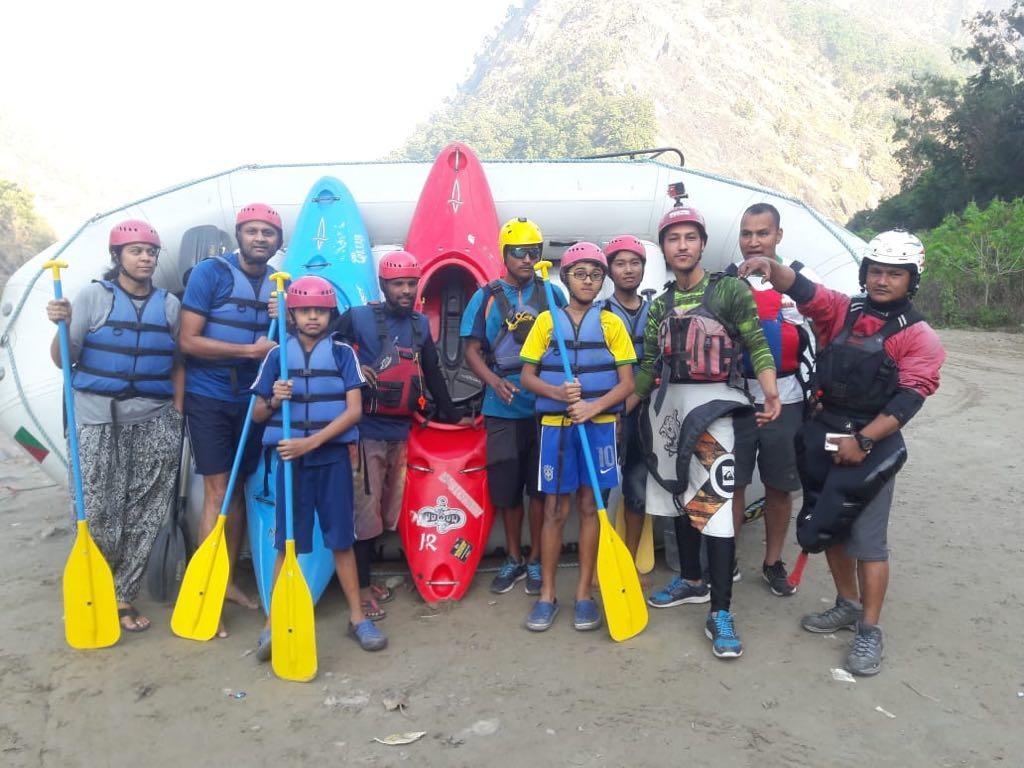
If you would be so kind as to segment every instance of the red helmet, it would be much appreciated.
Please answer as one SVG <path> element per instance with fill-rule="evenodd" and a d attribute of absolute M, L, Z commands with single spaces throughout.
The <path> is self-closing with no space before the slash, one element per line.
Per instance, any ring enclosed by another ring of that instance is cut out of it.
<path fill-rule="evenodd" d="M 111 229 L 109 237 L 109 248 L 114 248 L 137 242 L 149 244 L 157 248 L 161 248 L 161 242 L 158 234 L 154 228 L 146 222 L 139 220 L 126 220 L 117 224 Z"/>
<path fill-rule="evenodd" d="M 386 253 L 378 266 L 378 277 L 382 280 L 388 280 L 402 278 L 421 278 L 422 271 L 416 256 L 406 251 L 400 250 Z"/>
<path fill-rule="evenodd" d="M 264 203 L 252 203 L 241 208 L 236 217 L 236 227 L 249 222 L 255 221 L 259 221 L 268 223 L 275 227 L 279 232 L 283 232 L 282 220 L 279 213 Z"/>
<path fill-rule="evenodd" d="M 559 274 L 562 282 L 566 284 L 566 276 L 570 268 L 581 262 L 592 262 L 598 264 L 603 270 L 606 275 L 608 271 L 608 263 L 604 252 L 595 244 L 583 241 L 575 244 L 568 248 L 562 255 Z"/>
<path fill-rule="evenodd" d="M 702 241 L 707 242 L 707 229 L 704 217 L 697 209 L 689 206 L 675 206 L 666 213 L 659 222 L 658 231 L 659 245 L 663 243 L 664 235 L 667 229 L 675 224 L 688 223 L 696 225 L 700 232 Z"/>
<path fill-rule="evenodd" d="M 304 276 L 292 282 L 287 291 L 287 305 L 289 309 L 293 309 L 305 307 L 317 307 L 329 309 L 337 309 L 337 302 L 336 293 L 330 282 L 323 278 L 316 276 Z"/>
<path fill-rule="evenodd" d="M 640 257 L 642 261 L 646 262 L 646 252 L 644 247 L 639 239 L 631 235 L 621 235 L 614 238 L 605 246 L 604 251 L 605 256 L 609 259 L 615 254 L 621 251 L 625 251 L 633 253 Z"/>

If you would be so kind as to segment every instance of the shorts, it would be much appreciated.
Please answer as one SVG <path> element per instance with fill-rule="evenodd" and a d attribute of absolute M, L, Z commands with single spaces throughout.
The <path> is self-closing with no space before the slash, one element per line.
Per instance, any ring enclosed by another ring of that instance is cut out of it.
<path fill-rule="evenodd" d="M 184 402 L 184 412 L 189 440 L 197 475 L 227 474 L 231 470 L 248 409 L 248 402 L 230 402 L 186 392 Z M 246 443 L 244 447 L 238 477 L 239 482 L 253 472 L 259 463 L 264 425 L 253 423 L 250 427 Z"/>
<path fill-rule="evenodd" d="M 387 530 L 393 530 L 397 527 L 406 480 L 406 441 L 384 441 L 364 439 L 359 443 L 360 469 L 355 476 L 356 509 L 355 516 L 356 535 L 358 540 L 372 539 Z"/>
<path fill-rule="evenodd" d="M 590 487 L 591 483 L 578 428 L 574 426 L 541 425 L 540 464 L 537 479 L 538 488 L 545 493 L 565 494 L 574 492 L 583 487 Z M 585 428 L 600 489 L 614 489 L 619 483 L 615 428 L 615 422 L 596 423 L 586 422 Z"/>
<path fill-rule="evenodd" d="M 625 507 L 628 511 L 643 514 L 645 510 L 646 498 L 646 487 L 648 472 L 644 451 L 640 438 L 638 420 L 642 407 L 637 407 L 632 413 L 624 415 L 621 420 L 621 433 L 620 437 L 621 459 L 622 489 Z"/>
<path fill-rule="evenodd" d="M 802 403 L 783 404 L 780 416 L 775 420 L 761 427 L 757 427 L 754 412 L 734 417 L 735 488 L 747 487 L 752 481 L 755 460 L 762 481 L 765 485 L 780 491 L 793 492 L 800 490 L 801 486 L 797 464 L 794 439 L 803 422 L 804 407 Z M 758 411 L 763 410 L 763 405 L 757 405 Z"/>
<path fill-rule="evenodd" d="M 889 556 L 887 545 L 887 529 L 890 511 L 894 495 L 895 478 L 891 478 L 872 501 L 868 504 L 854 522 L 851 529 L 850 537 L 845 544 L 846 555 L 861 561 L 878 562 L 887 561 Z"/>
<path fill-rule="evenodd" d="M 323 464 L 308 466 L 300 459 L 292 463 L 293 509 L 294 539 L 297 553 L 308 553 L 312 551 L 314 516 L 318 520 L 326 548 L 332 551 L 344 551 L 351 548 L 355 540 L 352 469 L 347 451 L 337 453 L 337 460 Z M 276 479 L 275 548 L 280 551 L 284 550 L 286 534 L 284 476 L 283 466 L 279 465 Z"/>
<path fill-rule="evenodd" d="M 496 510 L 515 508 L 521 506 L 524 491 L 532 497 L 542 496 L 536 484 L 539 453 L 538 426 L 535 418 L 511 419 L 487 416 L 485 420 L 486 431 L 487 475 L 491 503 Z"/>

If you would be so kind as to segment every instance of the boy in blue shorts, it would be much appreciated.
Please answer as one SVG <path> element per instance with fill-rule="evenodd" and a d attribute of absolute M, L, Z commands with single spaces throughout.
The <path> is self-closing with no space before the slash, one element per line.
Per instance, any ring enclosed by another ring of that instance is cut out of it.
<path fill-rule="evenodd" d="M 323 278 L 307 276 L 293 282 L 287 292 L 288 320 L 291 332 L 286 340 L 290 381 L 279 380 L 279 349 L 270 350 L 263 362 L 252 389 L 258 396 L 253 418 L 258 423 L 269 422 L 263 436 L 264 445 L 275 446 L 282 461 L 292 461 L 295 546 L 298 553 L 311 552 L 315 510 L 322 530 L 325 546 L 334 552 L 336 571 L 349 607 L 349 633 L 364 650 L 375 651 L 387 646 L 387 639 L 362 611 L 353 545 L 355 540 L 353 483 L 349 447 L 358 441 L 357 424 L 362 414 L 361 388 L 366 384 L 353 349 L 327 332 L 338 311 L 334 288 Z M 275 582 L 283 562 L 285 542 L 285 510 L 284 471 L 277 474 L 277 496 L 275 546 L 278 551 L 274 574 Z M 257 644 L 257 658 L 263 661 L 270 659 L 270 617 Z M 291 400 L 291 439 L 283 440 L 283 423 L 279 411 L 283 400 Z"/>
<path fill-rule="evenodd" d="M 585 425 L 600 489 L 606 492 L 618 485 L 615 424 L 625 399 L 633 392 L 632 364 L 636 362 L 634 347 L 622 319 L 595 302 L 608 270 L 607 258 L 598 246 L 582 241 L 564 252 L 559 273 L 571 296 L 567 308 L 540 313 L 522 348 L 522 386 L 536 395 L 536 411 L 541 417 L 540 456 L 537 485 L 546 494 L 541 542 L 542 585 L 540 595 L 525 621 L 527 629 L 542 632 L 551 626 L 558 610 L 555 582 L 564 526 L 569 512 L 570 495 L 575 493 L 579 512 L 579 576 L 575 594 L 574 627 L 578 630 L 595 630 L 600 624 L 600 616 L 591 591 L 597 555 L 598 538 L 597 501 L 594 497 L 577 425 Z M 567 382 L 554 334 L 553 322 L 559 323 L 575 378 Z"/>

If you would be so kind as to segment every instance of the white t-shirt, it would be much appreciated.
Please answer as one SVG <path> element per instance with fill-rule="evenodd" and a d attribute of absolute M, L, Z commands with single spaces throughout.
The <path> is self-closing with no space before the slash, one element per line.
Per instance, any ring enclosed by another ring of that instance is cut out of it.
<path fill-rule="evenodd" d="M 778 378 L 778 388 L 782 404 L 798 403 L 803 402 L 803 391 L 796 375 Z M 797 309 L 795 302 L 787 294 L 782 294 L 781 312 L 785 322 L 804 326 L 813 343 L 813 336 L 806 320 Z M 747 387 L 757 404 L 764 404 L 764 393 L 757 379 L 746 379 Z M 751 275 L 746 281 L 753 291 L 772 290 L 772 284 L 758 275 Z M 799 273 L 816 283 L 822 281 L 809 267 L 804 266 Z M 792 260 L 780 256 L 780 262 L 787 267 L 792 264 Z M 809 376 L 810 371 L 802 364 L 804 377 Z"/>

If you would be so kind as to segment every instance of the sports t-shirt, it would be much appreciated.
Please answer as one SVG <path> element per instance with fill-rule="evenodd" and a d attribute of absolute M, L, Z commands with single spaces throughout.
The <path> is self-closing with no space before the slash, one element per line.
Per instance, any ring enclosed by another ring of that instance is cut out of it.
<path fill-rule="evenodd" d="M 616 366 L 633 365 L 636 361 L 635 348 L 623 321 L 611 311 L 600 311 L 600 321 L 605 342 L 615 361 Z M 524 362 L 539 365 L 540 361 L 552 342 L 553 326 L 553 317 L 549 311 L 544 311 L 537 318 L 521 350 L 521 358 Z M 559 414 L 544 414 L 541 420 L 542 424 L 556 426 L 571 424 L 570 420 Z M 591 419 L 595 423 L 602 423 L 616 420 L 616 414 L 601 414 Z"/>
<path fill-rule="evenodd" d="M 480 288 L 473 295 L 464 312 L 460 328 L 460 337 L 473 338 L 481 341 L 481 351 L 486 359 L 493 343 L 497 338 L 504 320 L 499 303 L 493 300 L 487 288 Z M 486 387 L 482 411 L 483 415 L 511 419 L 533 418 L 534 414 L 535 396 L 521 387 L 519 373 L 506 376 L 519 390 L 510 403 L 505 403 L 490 386 Z M 512 307 L 531 302 L 534 290 L 544 290 L 533 281 L 522 288 L 500 280 L 500 286 Z M 556 305 L 565 306 L 567 300 L 559 287 L 552 285 Z"/>

